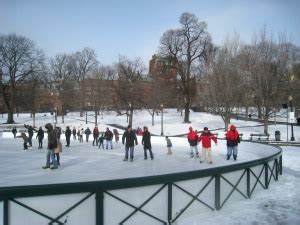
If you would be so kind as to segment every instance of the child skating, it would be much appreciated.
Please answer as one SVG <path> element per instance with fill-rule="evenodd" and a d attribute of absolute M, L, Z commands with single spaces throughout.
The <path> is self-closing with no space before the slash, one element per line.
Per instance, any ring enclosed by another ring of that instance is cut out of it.
<path fill-rule="evenodd" d="M 216 144 L 217 146 L 217 138 L 213 135 L 210 132 L 207 127 L 204 127 L 204 131 L 203 132 L 198 139 L 199 142 L 203 141 L 202 142 L 202 152 L 200 160 L 200 163 L 202 163 L 207 159 L 210 164 L 212 164 L 211 147 L 211 141 L 213 140 Z"/>
<path fill-rule="evenodd" d="M 166 136 L 165 139 L 166 139 L 168 152 L 167 153 L 168 155 L 172 154 L 172 150 L 171 149 L 172 147 L 172 143 L 168 136 Z"/>

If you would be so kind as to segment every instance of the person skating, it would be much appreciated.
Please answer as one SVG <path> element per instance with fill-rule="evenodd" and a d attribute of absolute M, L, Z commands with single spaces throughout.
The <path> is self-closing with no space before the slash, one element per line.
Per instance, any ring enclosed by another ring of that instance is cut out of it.
<path fill-rule="evenodd" d="M 151 135 L 148 129 L 145 125 L 143 134 L 142 139 L 142 144 L 144 147 L 144 158 L 146 161 L 147 157 L 147 150 L 149 150 L 151 160 L 153 160 L 153 156 L 151 142 Z"/>
<path fill-rule="evenodd" d="M 15 139 L 16 137 L 17 131 L 16 127 L 13 127 L 12 132 L 14 136 Z"/>
<path fill-rule="evenodd" d="M 113 133 L 110 131 L 108 127 L 107 126 L 106 131 L 104 137 L 104 138 L 106 142 L 106 149 L 108 149 L 109 144 L 112 150 L 113 148 L 112 141 L 113 137 Z"/>
<path fill-rule="evenodd" d="M 211 147 L 211 141 L 214 141 L 216 144 L 217 146 L 217 138 L 213 135 L 210 132 L 207 127 L 204 127 L 204 129 L 202 133 L 198 139 L 199 142 L 203 141 L 202 142 L 202 152 L 200 160 L 200 163 L 204 162 L 204 160 L 208 160 L 210 164 L 212 164 Z"/>
<path fill-rule="evenodd" d="M 233 152 L 233 156 L 234 160 L 237 160 L 238 148 L 238 144 L 240 141 L 239 134 L 234 125 L 232 125 L 231 124 L 230 129 L 226 134 L 227 146 L 227 160 L 229 160 Z"/>
<path fill-rule="evenodd" d="M 39 146 L 39 147 L 37 148 L 42 149 L 43 145 L 42 147 L 43 143 L 44 136 L 44 132 L 42 128 L 43 127 L 39 127 L 38 131 L 37 132 L 36 138 L 38 138 Z"/>
<path fill-rule="evenodd" d="M 99 131 L 97 126 L 95 126 L 95 128 L 93 130 L 93 139 L 94 137 L 93 143 L 93 147 L 96 143 L 96 146 L 98 146 L 98 143 Z"/>
<path fill-rule="evenodd" d="M 57 163 L 57 165 L 60 165 L 60 152 L 62 152 L 62 144 L 60 140 L 61 134 L 61 129 L 60 127 L 56 127 L 55 129 L 57 141 L 57 146 L 54 151 Z"/>
<path fill-rule="evenodd" d="M 77 140 L 76 139 L 77 132 L 75 126 L 72 131 L 73 136 L 73 140 Z"/>
<path fill-rule="evenodd" d="M 137 138 L 130 125 L 128 125 L 127 129 L 124 133 L 122 137 L 122 142 L 124 146 L 125 143 L 125 156 L 123 160 L 124 161 L 128 161 L 128 153 L 130 150 L 130 162 L 133 162 L 134 156 L 134 142 L 137 146 L 138 143 Z"/>
<path fill-rule="evenodd" d="M 103 133 L 102 133 L 98 140 L 99 146 L 99 150 L 102 145 L 102 149 L 104 149 L 104 137 Z"/>
<path fill-rule="evenodd" d="M 191 126 L 189 129 L 189 132 L 187 136 L 189 144 L 190 144 L 190 154 L 191 158 L 195 158 L 194 157 L 196 154 L 196 158 L 199 158 L 199 156 L 197 144 L 198 135 L 197 134 L 192 128 Z M 194 152 L 195 150 L 195 155 L 194 156 Z"/>
<path fill-rule="evenodd" d="M 79 131 L 78 129 L 78 135 L 79 133 L 78 140 L 81 142 L 83 142 L 83 137 L 84 131 L 82 127 Z"/>
<path fill-rule="evenodd" d="M 27 129 L 28 133 L 28 137 L 29 135 L 28 139 L 29 147 L 32 147 L 32 143 L 33 131 L 34 130 L 32 126 L 24 124 L 24 127 Z"/>
<path fill-rule="evenodd" d="M 71 134 L 72 133 L 70 128 L 69 127 L 68 125 L 65 132 L 66 141 L 67 145 L 65 146 L 68 147 L 70 146 L 70 142 Z M 76 129 L 75 131 L 75 136 L 76 134 Z M 74 135 L 73 133 L 73 137 L 74 139 Z"/>
<path fill-rule="evenodd" d="M 29 140 L 29 139 L 25 133 L 23 132 L 22 131 L 21 135 L 15 137 L 18 138 L 22 138 L 23 140 L 23 150 L 27 150 L 28 148 L 27 144 Z"/>
<path fill-rule="evenodd" d="M 168 136 L 166 136 L 165 139 L 167 143 L 167 148 L 168 150 L 167 154 L 170 155 L 172 154 L 172 143 Z"/>
<path fill-rule="evenodd" d="M 54 155 L 54 149 L 57 148 L 58 142 L 57 143 L 56 133 L 53 127 L 50 123 L 47 123 L 45 126 L 46 130 L 47 128 L 48 140 L 48 145 L 47 149 L 48 149 L 46 157 L 46 166 L 43 167 L 43 169 L 45 169 L 50 168 L 50 156 L 53 164 L 51 168 L 51 169 L 57 169 L 57 162 Z"/>
<path fill-rule="evenodd" d="M 89 140 L 89 136 L 91 133 L 91 131 L 88 126 L 87 128 L 84 132 L 86 136 L 86 142 L 90 141 Z"/>
<path fill-rule="evenodd" d="M 115 142 L 117 143 L 119 140 L 119 133 L 117 129 L 113 129 L 113 133 L 115 137 Z"/>

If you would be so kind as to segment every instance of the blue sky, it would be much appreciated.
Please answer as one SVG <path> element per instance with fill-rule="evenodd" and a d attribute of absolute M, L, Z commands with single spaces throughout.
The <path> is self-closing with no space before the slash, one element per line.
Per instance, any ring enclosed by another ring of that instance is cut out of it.
<path fill-rule="evenodd" d="M 0 34 L 14 33 L 23 35 L 33 40 L 39 48 L 43 49 L 48 56 L 53 56 L 58 53 L 65 52 L 73 52 L 87 47 L 94 48 L 101 63 L 108 64 L 117 61 L 119 54 L 130 58 L 141 57 L 148 67 L 148 61 L 158 48 L 160 38 L 165 30 L 179 26 L 178 19 L 182 12 L 187 11 L 193 13 L 202 21 L 206 21 L 214 42 L 220 45 L 227 35 L 235 31 L 239 33 L 243 41 L 250 42 L 254 32 L 265 25 L 275 34 L 284 31 L 292 36 L 294 44 L 300 46 L 300 0 L 223 0 L 146 0 L 84 0 L 80 1 L 76 0 L 0 0 Z"/>

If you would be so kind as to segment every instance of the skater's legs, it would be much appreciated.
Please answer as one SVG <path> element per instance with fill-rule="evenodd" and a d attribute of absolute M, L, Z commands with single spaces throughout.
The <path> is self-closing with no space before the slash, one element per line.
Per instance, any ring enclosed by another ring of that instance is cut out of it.
<path fill-rule="evenodd" d="M 128 159 L 128 155 L 129 147 L 125 147 L 125 158 Z"/>
<path fill-rule="evenodd" d="M 134 157 L 134 147 L 130 147 L 130 159 L 133 159 Z"/>

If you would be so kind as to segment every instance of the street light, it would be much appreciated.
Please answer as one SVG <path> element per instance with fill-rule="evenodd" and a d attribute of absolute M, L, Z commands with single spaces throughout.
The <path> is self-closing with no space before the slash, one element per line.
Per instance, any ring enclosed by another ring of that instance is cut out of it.
<path fill-rule="evenodd" d="M 292 100 L 293 102 L 293 97 L 290 95 L 288 98 L 290 106 L 290 116 L 291 130 L 291 139 L 289 140 L 294 141 L 295 141 L 294 135 L 293 124 L 293 120 L 292 122 L 291 118 L 294 117 L 293 112 L 292 114 L 293 110 L 293 104 Z"/>
<path fill-rule="evenodd" d="M 161 106 L 161 136 L 165 135 L 163 133 L 163 106 L 164 108 L 163 104 L 159 105 Z"/>

